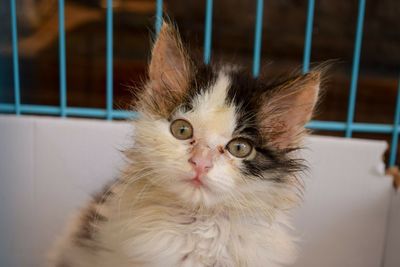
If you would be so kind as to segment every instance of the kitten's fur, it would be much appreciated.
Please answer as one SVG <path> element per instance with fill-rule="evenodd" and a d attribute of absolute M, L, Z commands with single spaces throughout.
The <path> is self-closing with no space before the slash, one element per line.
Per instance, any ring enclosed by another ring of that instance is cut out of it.
<path fill-rule="evenodd" d="M 153 48 L 148 80 L 137 104 L 139 116 L 134 122 L 136 134 L 134 146 L 125 153 L 130 162 L 116 183 L 108 187 L 85 208 L 52 252 L 50 267 L 63 267 L 202 266 L 225 266 L 274 267 L 292 263 L 296 254 L 293 237 L 287 232 L 290 228 L 286 211 L 297 203 L 301 184 L 297 175 L 304 167 L 302 160 L 296 158 L 296 150 L 301 144 L 305 124 L 310 118 L 318 97 L 320 73 L 315 71 L 305 75 L 298 75 L 270 84 L 262 77 L 256 79 L 239 68 L 221 65 L 209 66 L 192 61 L 185 50 L 175 29 L 165 22 Z M 194 172 L 189 160 L 192 152 L 201 146 L 212 154 L 212 167 L 202 179 L 204 186 L 197 187 L 190 182 Z M 234 157 L 225 147 L 232 138 L 239 136 L 250 139 L 255 148 L 251 155 L 243 159 Z M 192 124 L 194 132 L 193 138 L 186 140 L 177 140 L 170 132 L 170 123 L 177 118 L 183 118 Z"/>

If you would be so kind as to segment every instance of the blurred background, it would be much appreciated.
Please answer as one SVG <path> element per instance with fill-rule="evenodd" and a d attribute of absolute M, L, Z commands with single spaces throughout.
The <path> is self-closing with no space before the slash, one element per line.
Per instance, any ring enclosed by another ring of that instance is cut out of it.
<path fill-rule="evenodd" d="M 400 65 L 400 0 L 367 0 L 355 117 L 356 122 L 393 123 Z M 104 107 L 106 102 L 105 96 L 106 62 L 105 54 L 106 48 L 106 0 L 65 0 L 68 107 Z M 58 0 L 16 0 L 17 9 L 21 87 L 21 103 L 59 105 Z M 333 59 L 337 62 L 331 70 L 316 120 L 339 121 L 346 120 L 358 6 L 358 0 L 316 0 L 311 56 L 312 63 Z M 114 85 L 114 109 L 127 109 L 133 100 L 128 87 L 140 84 L 145 76 L 154 24 L 156 4 L 154 0 L 114 0 Z M 307 5 L 307 0 L 270 0 L 264 2 L 262 45 L 262 70 L 270 76 L 302 65 Z M 213 6 L 212 59 L 224 58 L 252 68 L 256 1 L 240 0 L 215 0 Z M 204 41 L 204 27 L 205 1 L 167 0 L 163 4 L 163 10 L 178 26 L 184 39 L 192 50 L 201 52 Z M 0 0 L 0 103 L 13 103 L 13 81 L 3 77 L 13 77 L 10 20 L 10 0 Z M 389 135 L 354 133 L 355 137 L 391 140 Z M 343 136 L 343 132 L 321 132 L 316 133 Z"/>

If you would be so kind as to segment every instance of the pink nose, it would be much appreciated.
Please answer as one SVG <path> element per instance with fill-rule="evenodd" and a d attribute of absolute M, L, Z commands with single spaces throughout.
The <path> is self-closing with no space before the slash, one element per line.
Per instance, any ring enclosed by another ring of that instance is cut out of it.
<path fill-rule="evenodd" d="M 213 166 L 212 158 L 212 154 L 210 150 L 208 149 L 203 149 L 195 148 L 194 152 L 191 158 L 188 160 L 192 165 L 196 172 L 200 175 L 208 172 Z"/>

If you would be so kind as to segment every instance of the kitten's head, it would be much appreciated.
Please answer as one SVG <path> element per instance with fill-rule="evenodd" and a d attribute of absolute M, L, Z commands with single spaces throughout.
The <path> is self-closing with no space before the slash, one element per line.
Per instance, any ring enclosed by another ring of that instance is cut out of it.
<path fill-rule="evenodd" d="M 134 162 L 150 182 L 175 194 L 185 203 L 197 206 L 210 207 L 221 203 L 256 197 L 272 199 L 277 202 L 286 198 L 281 190 L 296 186 L 296 174 L 303 166 L 300 161 L 293 158 L 293 151 L 300 146 L 305 124 L 310 119 L 318 97 L 320 74 L 316 72 L 294 76 L 273 84 L 262 78 L 254 78 L 242 69 L 230 66 L 212 66 L 196 63 L 190 59 L 181 42 L 179 36 L 173 27 L 164 23 L 153 48 L 148 81 L 138 103 L 140 117 L 136 122 L 136 147 L 134 155 Z"/>

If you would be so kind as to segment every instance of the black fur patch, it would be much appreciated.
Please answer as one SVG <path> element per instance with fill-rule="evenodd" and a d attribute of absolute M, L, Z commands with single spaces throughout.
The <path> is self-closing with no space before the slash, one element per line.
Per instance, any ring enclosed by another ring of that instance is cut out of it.
<path fill-rule="evenodd" d="M 70 265 L 68 261 L 64 259 L 63 258 L 60 262 L 55 265 L 55 267 L 72 267 L 72 265 Z"/>
<path fill-rule="evenodd" d="M 282 183 L 287 181 L 288 175 L 304 170 L 306 168 L 302 159 L 292 159 L 288 157 L 287 152 L 270 150 L 257 147 L 256 148 L 257 153 L 254 159 L 244 161 L 244 168 L 242 171 L 247 174 L 261 179 L 265 179 L 265 173 L 268 173 L 268 179 L 278 183 Z"/>
<path fill-rule="evenodd" d="M 93 195 L 93 199 L 91 204 L 82 214 L 79 230 L 75 233 L 75 240 L 78 245 L 83 246 L 94 249 L 102 248 L 96 243 L 96 234 L 98 230 L 99 225 L 107 221 L 106 217 L 98 213 L 96 208 L 96 204 L 101 205 L 105 204 L 115 193 L 112 190 L 112 186 L 122 181 L 117 179 L 110 182 L 100 191 L 97 194 Z"/>
<path fill-rule="evenodd" d="M 209 89 L 210 89 L 211 85 L 215 83 L 217 79 L 218 74 L 212 66 L 200 63 L 196 66 L 196 70 L 191 79 L 186 99 L 184 103 L 182 103 L 182 107 L 187 111 L 192 109 L 192 100 L 195 96 L 204 92 Z"/>
<path fill-rule="evenodd" d="M 77 245 L 88 248 L 93 249 L 98 249 L 102 247 L 98 244 L 96 244 L 96 236 L 98 229 L 98 225 L 108 220 L 107 218 L 97 212 L 96 208 L 92 204 L 86 211 L 82 216 L 81 221 L 81 225 L 79 229 L 75 235 L 75 240 Z"/>
<path fill-rule="evenodd" d="M 113 191 L 112 190 L 112 186 L 118 182 L 119 181 L 113 181 L 104 186 L 102 190 L 94 195 L 93 196 L 93 201 L 96 203 L 100 204 L 104 204 L 108 199 L 114 195 Z"/>
<path fill-rule="evenodd" d="M 234 104 L 239 110 L 239 117 L 237 120 L 237 126 L 235 134 L 249 137 L 252 141 L 257 153 L 254 159 L 244 161 L 244 167 L 242 171 L 246 174 L 262 179 L 266 179 L 263 174 L 268 173 L 268 179 L 278 182 L 285 182 L 286 178 L 290 174 L 301 171 L 305 168 L 304 161 L 293 159 L 287 155 L 295 149 L 285 150 L 279 150 L 268 146 L 261 134 L 259 130 L 261 126 L 257 125 L 255 114 L 260 110 L 261 106 L 266 103 L 260 101 L 275 88 L 286 81 L 284 80 L 276 80 L 267 84 L 262 78 L 255 78 L 249 73 L 240 70 L 230 72 L 231 83 L 226 100 L 228 104 Z"/>

